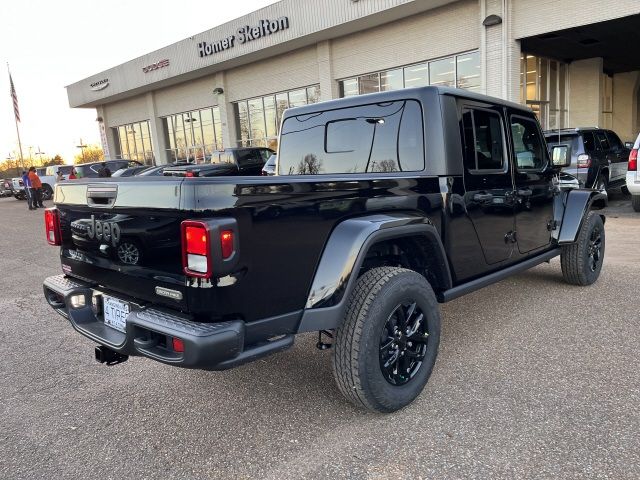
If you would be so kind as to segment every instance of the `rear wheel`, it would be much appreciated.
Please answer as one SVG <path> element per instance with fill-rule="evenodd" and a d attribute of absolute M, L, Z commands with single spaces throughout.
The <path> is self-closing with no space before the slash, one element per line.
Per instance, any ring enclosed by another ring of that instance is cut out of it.
<path fill-rule="evenodd" d="M 333 371 L 339 388 L 345 397 L 357 406 L 380 412 L 392 412 L 409 404 L 421 393 L 429 378 L 436 359 L 440 334 L 440 318 L 436 299 L 432 288 L 423 276 L 411 270 L 393 267 L 382 267 L 370 270 L 360 277 L 350 297 L 343 325 L 337 329 L 333 359 Z"/>
<path fill-rule="evenodd" d="M 633 195 L 632 198 L 632 204 L 634 211 L 639 212 L 640 212 L 640 195 Z"/>
<path fill-rule="evenodd" d="M 561 266 L 564 280 L 571 284 L 585 286 L 594 283 L 598 278 L 602 267 L 605 250 L 605 233 L 603 220 L 597 213 L 590 211 L 584 221 L 579 233 L 577 242 L 567 246 L 563 246 L 561 254 Z"/>
<path fill-rule="evenodd" d="M 51 200 L 53 197 L 53 190 L 50 185 L 46 184 L 44 184 L 42 190 L 42 199 L 45 201 Z"/>

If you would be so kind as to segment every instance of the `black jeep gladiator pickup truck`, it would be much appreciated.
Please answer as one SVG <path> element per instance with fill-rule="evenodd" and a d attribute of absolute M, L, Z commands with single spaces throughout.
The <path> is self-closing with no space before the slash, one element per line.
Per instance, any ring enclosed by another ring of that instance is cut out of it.
<path fill-rule="evenodd" d="M 532 110 L 516 104 L 460 90 L 428 87 L 359 96 L 286 110 L 282 123 L 276 177 L 158 177 L 91 180 L 57 184 L 54 207 L 45 212 L 47 242 L 59 246 L 63 275 L 48 277 L 43 284 L 47 302 L 81 334 L 98 343 L 96 359 L 107 364 L 120 363 L 131 355 L 144 356 L 171 365 L 208 370 L 228 369 L 292 347 L 296 333 L 319 332 L 319 347 L 333 346 L 333 369 L 339 389 L 355 405 L 388 413 L 409 404 L 424 388 L 436 360 L 441 328 L 438 305 L 559 256 L 564 280 L 574 285 L 589 285 L 599 277 L 605 249 L 604 217 L 594 211 L 605 203 L 602 193 L 588 189 L 560 190 L 556 176 L 569 162 L 568 146 L 558 145 L 549 152 Z M 124 261 L 118 253 L 119 246 L 133 243 L 141 250 L 137 262 Z"/>

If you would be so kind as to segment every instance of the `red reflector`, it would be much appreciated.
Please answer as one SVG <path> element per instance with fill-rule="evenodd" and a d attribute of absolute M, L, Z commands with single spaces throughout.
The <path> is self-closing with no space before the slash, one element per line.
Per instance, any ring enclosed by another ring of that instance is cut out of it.
<path fill-rule="evenodd" d="M 186 177 L 191 178 L 195 177 L 196 176 L 194 172 L 192 171 L 187 171 L 185 175 Z"/>
<path fill-rule="evenodd" d="M 207 241 L 207 232 L 205 228 L 200 226 L 186 226 L 185 231 L 186 252 L 188 253 L 200 255 L 207 255 L 208 248 Z"/>
<path fill-rule="evenodd" d="M 228 259 L 233 254 L 234 250 L 233 231 L 222 231 L 221 234 L 221 247 L 222 255 L 223 259 Z"/>
<path fill-rule="evenodd" d="M 46 240 L 50 245 L 59 246 L 61 245 L 61 234 L 59 217 L 59 213 L 56 207 L 46 209 L 44 213 L 46 236 Z"/>
<path fill-rule="evenodd" d="M 184 352 L 184 343 L 182 339 L 176 338 L 174 337 L 172 340 L 173 349 L 175 352 L 182 353 Z"/>
<path fill-rule="evenodd" d="M 638 149 L 633 149 L 630 154 L 628 164 L 628 171 L 637 171 L 637 167 Z"/>

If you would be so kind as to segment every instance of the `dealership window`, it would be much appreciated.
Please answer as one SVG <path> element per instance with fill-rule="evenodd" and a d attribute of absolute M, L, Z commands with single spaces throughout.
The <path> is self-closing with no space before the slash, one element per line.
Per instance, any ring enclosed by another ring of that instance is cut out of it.
<path fill-rule="evenodd" d="M 222 129 L 219 108 L 216 106 L 172 115 L 163 118 L 164 131 L 169 147 L 167 151 L 170 161 L 189 161 L 197 163 L 208 161 L 211 157 L 212 152 L 223 148 L 222 141 Z"/>
<path fill-rule="evenodd" d="M 565 63 L 524 53 L 521 57 L 521 87 L 520 91 L 521 103 L 525 104 L 532 108 L 538 117 L 543 129 L 550 129 L 565 128 L 569 126 L 568 105 L 568 65 Z"/>
<path fill-rule="evenodd" d="M 356 95 L 404 88 L 419 87 L 430 85 L 464 88 L 474 91 L 480 91 L 480 53 L 476 51 L 430 61 L 395 69 L 368 74 L 340 81 L 340 91 L 342 98 Z"/>
<path fill-rule="evenodd" d="M 418 101 L 406 100 L 327 111 L 317 114 L 288 117 L 283 124 L 280 137 L 282 144 L 278 165 L 280 175 L 322 174 L 375 172 L 380 173 L 419 171 L 424 168 L 424 145 L 422 111 Z"/>
<path fill-rule="evenodd" d="M 153 165 L 155 160 L 152 143 L 149 120 L 122 125 L 114 128 L 113 129 L 116 146 L 116 158 L 135 160 L 144 164 Z"/>
<path fill-rule="evenodd" d="M 235 104 L 237 128 L 239 135 L 238 144 L 244 146 L 259 146 L 277 149 L 277 137 L 282 116 L 284 111 L 290 108 L 319 102 L 320 92 L 319 84 L 313 86 L 241 101 Z"/>

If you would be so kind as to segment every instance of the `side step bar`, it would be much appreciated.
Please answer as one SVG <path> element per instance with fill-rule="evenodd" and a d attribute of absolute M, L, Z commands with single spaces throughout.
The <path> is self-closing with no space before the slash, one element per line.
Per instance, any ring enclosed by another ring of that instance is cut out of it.
<path fill-rule="evenodd" d="M 520 273 L 533 267 L 550 260 L 555 257 L 560 255 L 562 249 L 558 248 L 542 254 L 506 268 L 452 288 L 438 293 L 437 298 L 438 302 L 443 303 L 447 302 L 474 291 L 502 280 L 515 274 Z"/>

